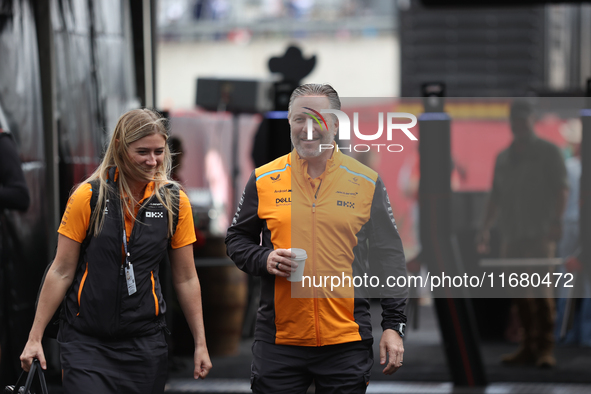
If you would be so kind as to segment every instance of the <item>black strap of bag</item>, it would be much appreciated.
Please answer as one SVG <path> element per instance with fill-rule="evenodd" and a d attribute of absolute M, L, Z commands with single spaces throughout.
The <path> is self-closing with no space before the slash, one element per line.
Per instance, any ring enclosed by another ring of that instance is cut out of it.
<path fill-rule="evenodd" d="M 4 390 L 3 394 L 49 394 L 45 379 L 45 377 L 39 361 L 35 358 L 28 373 L 24 371 L 22 372 L 14 386 L 6 386 Z M 40 392 L 35 391 L 31 391 L 33 384 L 35 376 L 39 377 L 38 378 L 38 386 Z M 23 382 L 25 379 L 26 376 L 26 380 L 23 387 Z"/>
<path fill-rule="evenodd" d="M 50 320 L 45 330 L 44 336 L 56 339 L 58 334 L 61 309 L 62 309 L 60 305 Z M 98 202 L 98 189 L 99 185 L 98 181 L 92 181 L 91 184 L 92 193 L 90 201 L 91 217 Z M 45 281 L 48 272 L 54 260 L 51 260 L 47 266 L 43 275 L 38 291 L 35 307 L 36 310 L 37 308 L 41 291 Z M 81 256 L 83 255 L 84 251 L 93 235 L 92 226 L 89 226 L 86 237 L 81 246 L 80 251 Z"/>

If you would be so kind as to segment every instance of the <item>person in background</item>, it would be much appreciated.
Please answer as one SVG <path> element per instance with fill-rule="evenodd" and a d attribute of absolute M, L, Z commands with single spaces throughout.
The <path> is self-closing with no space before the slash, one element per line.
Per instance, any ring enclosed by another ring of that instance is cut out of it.
<path fill-rule="evenodd" d="M 21 211 L 25 211 L 29 208 L 30 199 L 28 190 L 22 170 L 17 148 L 10 132 L 0 128 L 0 209 L 13 209 Z"/>
<path fill-rule="evenodd" d="M 178 137 L 174 136 L 171 136 L 168 141 L 172 157 L 172 161 L 171 178 L 175 181 L 182 185 L 183 181 L 180 176 L 179 172 L 182 166 L 184 152 L 182 140 Z"/>
<path fill-rule="evenodd" d="M 580 119 L 571 119 L 561 127 L 560 131 L 567 144 L 567 148 L 571 155 L 565 161 L 569 185 L 569 192 L 563 219 L 563 235 L 558 245 L 558 255 L 565 260 L 565 271 L 576 274 L 577 286 L 583 289 L 582 298 L 573 298 L 573 295 L 563 291 L 559 291 L 558 297 L 566 297 L 557 299 L 557 323 L 555 331 L 555 335 L 560 343 L 591 347 L 591 286 L 588 278 L 582 275 L 583 268 L 580 259 L 580 193 L 581 165 L 580 146 L 582 138 L 582 125 Z"/>
<path fill-rule="evenodd" d="M 28 190 L 18 153 L 17 147 L 9 131 L 2 129 L 0 124 L 0 210 L 3 211 L 9 209 L 24 211 L 28 209 L 30 203 L 30 199 Z M 8 319 L 7 307 L 4 303 L 4 297 L 2 293 L 9 287 L 4 283 L 3 264 L 0 259 L 0 364 L 2 361 L 2 348 L 10 341 L 6 338 L 7 332 L 7 328 L 5 325 Z M 2 241 L 0 238 L 0 247 Z"/>
<path fill-rule="evenodd" d="M 562 229 L 561 224 L 568 187 L 564 162 L 561 152 L 557 146 L 535 135 L 533 109 L 527 101 L 515 100 L 510 107 L 510 124 L 514 142 L 497 156 L 494 172 L 493 183 L 483 224 L 477 236 L 477 248 L 480 253 L 489 253 L 490 230 L 498 216 L 498 227 L 502 242 L 501 251 L 501 258 L 555 258 L 556 244 L 561 236 Z M 556 363 L 553 353 L 554 347 L 554 338 L 553 333 L 555 308 L 553 294 L 547 293 L 528 298 L 516 298 L 515 302 L 523 329 L 520 348 L 514 353 L 503 356 L 501 361 L 508 365 L 532 364 L 541 367 L 553 367 Z"/>
<path fill-rule="evenodd" d="M 195 240 L 193 221 L 189 200 L 178 184 L 170 179 L 171 157 L 167 142 L 168 137 L 163 118 L 149 109 L 136 109 L 122 115 L 116 126 L 103 160 L 95 172 L 75 189 L 69 200 L 60 226 L 56 256 L 47 274 L 41 292 L 34 322 L 21 357 L 22 368 L 28 371 L 34 358 L 38 358 L 44 370 L 46 366 L 41 340 L 46 326 L 63 299 L 60 328 L 58 338 L 65 393 L 162 393 L 166 382 L 168 349 L 164 336 L 166 304 L 162 297 L 158 267 L 168 253 L 172 270 L 172 280 L 181 306 L 194 338 L 194 378 L 205 378 L 212 366 L 209 357 L 204 333 L 199 279 L 194 266 L 192 245 Z"/>

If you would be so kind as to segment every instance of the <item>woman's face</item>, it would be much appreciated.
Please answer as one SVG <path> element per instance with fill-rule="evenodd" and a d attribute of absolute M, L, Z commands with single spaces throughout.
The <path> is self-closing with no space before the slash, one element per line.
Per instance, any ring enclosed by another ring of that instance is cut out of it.
<path fill-rule="evenodd" d="M 149 182 L 153 179 L 157 171 L 162 165 L 164 159 L 166 142 L 164 136 L 157 134 L 153 134 L 142 138 L 130 144 L 128 151 L 129 164 L 133 166 L 130 170 L 132 178 L 137 181 Z"/>

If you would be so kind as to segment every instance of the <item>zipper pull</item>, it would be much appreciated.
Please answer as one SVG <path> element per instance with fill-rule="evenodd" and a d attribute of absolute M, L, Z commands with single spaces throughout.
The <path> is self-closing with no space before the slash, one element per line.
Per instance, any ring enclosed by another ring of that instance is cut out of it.
<path fill-rule="evenodd" d="M 312 210 L 313 213 L 315 213 L 315 203 L 313 203 Z"/>
<path fill-rule="evenodd" d="M 164 321 L 160 320 L 158 323 L 158 326 L 163 330 L 170 336 L 172 335 L 171 331 L 169 330 Z"/>

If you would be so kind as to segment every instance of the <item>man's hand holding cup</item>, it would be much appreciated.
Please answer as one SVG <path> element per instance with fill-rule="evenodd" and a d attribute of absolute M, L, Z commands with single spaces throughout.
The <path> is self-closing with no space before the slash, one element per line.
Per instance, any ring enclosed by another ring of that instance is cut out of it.
<path fill-rule="evenodd" d="M 276 249 L 269 254 L 267 261 L 267 271 L 271 274 L 287 278 L 289 281 L 296 282 L 302 281 L 305 262 L 307 258 L 307 254 L 305 250 L 297 248 L 292 248 L 290 249 Z"/>
<path fill-rule="evenodd" d="M 267 270 L 270 274 L 287 278 L 297 269 L 297 263 L 290 259 L 296 255 L 288 249 L 276 249 L 271 252 L 268 257 L 267 262 Z"/>

